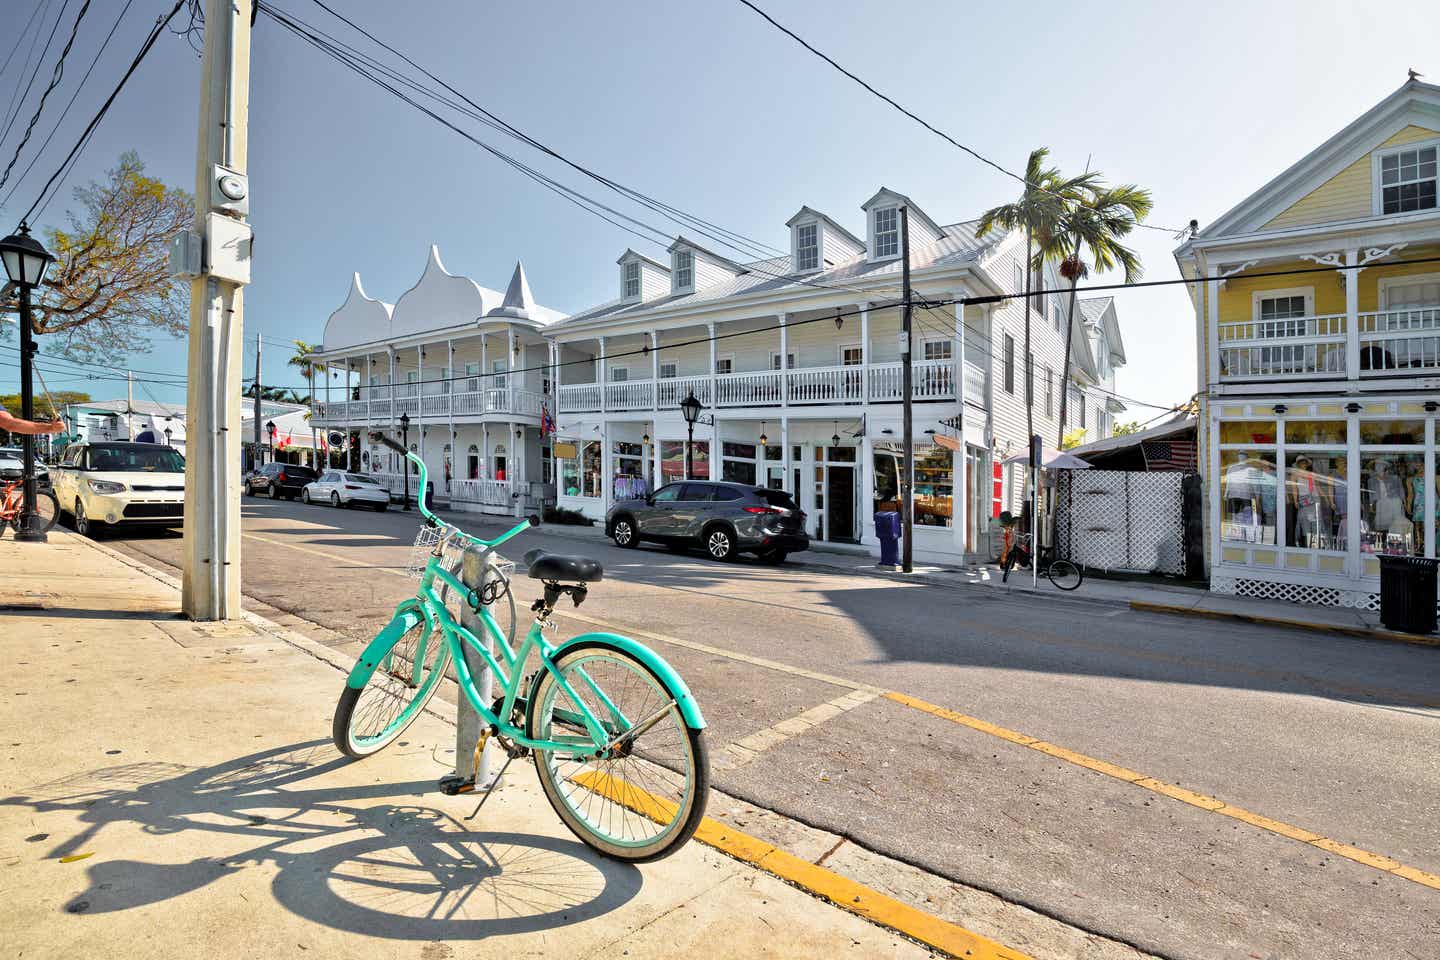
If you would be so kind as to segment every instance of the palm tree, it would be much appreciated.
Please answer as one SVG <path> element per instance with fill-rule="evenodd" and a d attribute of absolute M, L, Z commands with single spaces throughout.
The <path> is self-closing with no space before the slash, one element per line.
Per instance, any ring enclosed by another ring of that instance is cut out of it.
<path fill-rule="evenodd" d="M 1026 241 L 1024 291 L 1024 356 L 1026 395 L 1027 437 L 1033 436 L 1033 403 L 1034 399 L 1031 340 L 1032 284 L 1035 271 L 1044 262 L 1043 251 L 1053 245 L 1060 226 L 1072 207 L 1083 199 L 1094 178 L 1089 173 L 1073 178 L 1064 178 L 1057 168 L 1045 166 L 1049 151 L 1045 146 L 1031 151 L 1026 165 L 1024 189 L 1018 200 L 992 208 L 983 213 L 976 228 L 976 238 L 983 238 L 997 227 L 1005 231 L 1024 230 Z"/>
<path fill-rule="evenodd" d="M 1071 205 L 1045 243 L 1040 256 L 1059 261 L 1059 274 L 1070 283 L 1069 302 L 1062 369 L 1057 445 L 1063 444 L 1066 424 L 1070 362 L 1078 282 L 1094 269 L 1103 272 L 1118 268 L 1123 270 L 1125 283 L 1135 283 L 1144 273 L 1137 254 L 1120 242 L 1151 212 L 1153 202 L 1149 191 L 1132 184 L 1106 187 L 1098 175 L 1084 186 L 1085 193 L 1080 202 Z M 1090 265 L 1083 255 L 1088 251 Z"/>
<path fill-rule="evenodd" d="M 302 379 L 308 382 L 313 372 L 320 372 L 326 369 L 324 363 L 314 359 L 313 355 L 319 348 L 302 340 L 297 339 L 292 341 L 296 350 L 287 361 L 288 365 L 298 368 Z"/>

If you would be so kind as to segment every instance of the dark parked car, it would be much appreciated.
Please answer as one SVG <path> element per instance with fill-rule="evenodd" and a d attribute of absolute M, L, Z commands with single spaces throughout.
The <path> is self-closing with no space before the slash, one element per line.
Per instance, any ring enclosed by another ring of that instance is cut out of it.
<path fill-rule="evenodd" d="M 317 473 L 313 469 L 300 465 L 272 462 L 262 466 L 248 477 L 246 481 L 245 492 L 253 496 L 268 496 L 274 499 L 283 498 L 293 500 L 299 497 L 303 488 L 316 479 Z"/>
<path fill-rule="evenodd" d="M 732 560 L 742 552 L 754 553 L 766 562 L 781 563 L 789 553 L 808 549 L 809 542 L 804 525 L 804 514 L 787 492 L 735 483 L 706 481 L 681 481 L 663 487 L 645 498 L 618 502 L 607 514 L 607 534 L 621 547 L 637 547 L 641 541 L 659 542 L 674 547 L 701 546 L 715 560 Z"/>

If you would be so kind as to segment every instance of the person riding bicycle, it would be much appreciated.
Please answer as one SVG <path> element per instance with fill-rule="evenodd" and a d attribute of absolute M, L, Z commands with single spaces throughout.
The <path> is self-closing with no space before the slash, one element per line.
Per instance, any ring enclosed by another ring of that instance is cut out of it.
<path fill-rule="evenodd" d="M 63 432 L 65 428 L 64 422 L 58 418 L 48 422 L 27 420 L 14 416 L 0 407 L 0 430 L 15 434 L 32 435 L 57 434 Z"/>

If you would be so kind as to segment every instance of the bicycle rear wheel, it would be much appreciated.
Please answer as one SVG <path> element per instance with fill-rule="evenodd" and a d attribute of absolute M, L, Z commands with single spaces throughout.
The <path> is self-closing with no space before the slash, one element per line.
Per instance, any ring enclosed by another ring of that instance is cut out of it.
<path fill-rule="evenodd" d="M 53 490 L 36 490 L 36 513 L 40 517 L 42 530 L 48 532 L 56 524 L 60 512 L 58 499 Z"/>
<path fill-rule="evenodd" d="M 583 842 L 613 858 L 635 862 L 656 860 L 673 852 L 690 839 L 704 815 L 709 783 L 708 755 L 703 731 L 688 728 L 672 694 L 647 666 L 621 649 L 598 642 L 582 643 L 560 655 L 555 668 L 588 709 L 608 727 L 617 711 L 634 727 L 654 722 L 633 740 L 598 756 L 589 744 L 573 753 L 537 750 L 533 752 L 542 787 L 558 815 Z M 542 670 L 527 710 L 530 736 L 538 739 L 589 738 L 574 702 L 548 670 Z M 595 691 L 597 687 L 613 706 L 614 712 Z"/>
<path fill-rule="evenodd" d="M 357 670 L 370 669 L 362 686 L 346 686 L 337 704 L 332 727 L 332 736 L 337 749 L 348 756 L 358 759 L 374 754 L 395 740 L 414 720 L 439 687 L 449 663 L 449 648 L 441 633 L 429 631 L 425 620 L 417 611 L 409 610 L 398 615 L 362 654 Z M 406 617 L 416 618 L 407 625 Z"/>
<path fill-rule="evenodd" d="M 1047 576 L 1058 589 L 1069 591 L 1077 589 L 1083 581 L 1083 572 L 1077 565 L 1067 560 L 1059 559 L 1052 562 L 1047 569 Z"/>

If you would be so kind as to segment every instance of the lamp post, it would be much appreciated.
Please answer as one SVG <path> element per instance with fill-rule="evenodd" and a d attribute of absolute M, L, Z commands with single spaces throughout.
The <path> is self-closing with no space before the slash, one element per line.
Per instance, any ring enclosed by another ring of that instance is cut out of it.
<path fill-rule="evenodd" d="M 402 509 L 406 511 L 410 510 L 408 493 L 409 464 L 408 457 L 402 459 L 403 482 Z M 406 451 L 409 451 L 408 432 L 410 421 L 409 413 L 402 413 L 399 419 L 402 431 L 402 445 Z"/>
<path fill-rule="evenodd" d="M 685 452 L 685 479 L 692 479 L 693 457 L 692 451 L 694 427 L 700 416 L 702 405 L 691 389 L 687 397 L 680 404 L 681 411 L 687 425 L 687 440 Z"/>
<path fill-rule="evenodd" d="M 272 462 L 276 459 L 275 454 L 275 439 L 277 428 L 273 420 L 266 423 L 266 428 L 270 442 L 270 449 L 269 454 Z"/>
<path fill-rule="evenodd" d="M 0 240 L 0 253 L 7 276 L 19 287 L 21 372 L 21 417 L 26 420 L 34 419 L 33 377 L 32 368 L 34 348 L 31 312 L 31 291 L 42 282 L 49 265 L 55 259 L 43 246 L 29 235 L 28 226 L 22 222 L 17 233 Z M 22 436 L 23 454 L 23 506 L 15 536 L 16 541 L 44 542 L 48 539 L 36 510 L 35 436 L 27 434 Z"/>
<path fill-rule="evenodd" d="M 172 429 L 168 425 L 163 432 L 165 436 L 167 446 L 172 446 Z"/>

